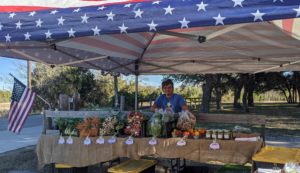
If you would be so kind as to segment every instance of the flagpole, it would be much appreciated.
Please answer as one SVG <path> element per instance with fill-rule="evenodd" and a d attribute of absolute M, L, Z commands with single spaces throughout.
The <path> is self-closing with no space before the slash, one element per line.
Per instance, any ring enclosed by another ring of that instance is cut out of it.
<path fill-rule="evenodd" d="M 37 93 L 36 96 L 40 99 L 46 104 L 47 104 L 50 110 L 51 110 L 51 106 L 49 102 L 48 102 L 43 98 L 39 95 Z M 15 76 L 10 73 L 8 74 L 11 75 L 11 76 L 19 81 Z M 21 83 L 22 83 L 22 82 L 21 81 Z"/>

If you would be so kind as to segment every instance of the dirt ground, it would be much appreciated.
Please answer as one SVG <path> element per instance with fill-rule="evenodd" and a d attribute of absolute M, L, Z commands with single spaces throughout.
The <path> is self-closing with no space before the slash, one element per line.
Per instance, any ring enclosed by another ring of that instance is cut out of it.
<path fill-rule="evenodd" d="M 35 147 L 37 146 L 31 146 L 27 147 L 11 151 L 0 154 L 0 173 L 8 173 L 9 171 L 16 170 L 36 171 L 37 171 L 37 157 L 35 151 Z"/>

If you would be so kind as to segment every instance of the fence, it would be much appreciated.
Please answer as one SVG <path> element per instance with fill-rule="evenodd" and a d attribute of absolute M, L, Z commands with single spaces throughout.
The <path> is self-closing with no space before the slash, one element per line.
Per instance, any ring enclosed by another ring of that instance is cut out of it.
<path fill-rule="evenodd" d="M 190 110 L 198 110 L 200 107 L 201 102 L 201 98 L 185 98 L 187 106 L 188 106 Z M 154 100 L 156 99 L 150 99 L 146 100 L 139 100 L 138 107 L 140 109 L 148 109 L 154 104 Z"/>

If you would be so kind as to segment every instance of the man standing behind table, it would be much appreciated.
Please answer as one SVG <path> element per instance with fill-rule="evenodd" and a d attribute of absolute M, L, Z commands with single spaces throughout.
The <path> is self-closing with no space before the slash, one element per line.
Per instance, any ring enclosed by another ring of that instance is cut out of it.
<path fill-rule="evenodd" d="M 155 101 L 152 107 L 153 110 L 157 109 L 161 109 L 165 110 L 167 107 L 171 107 L 174 113 L 177 113 L 182 111 L 183 110 L 188 110 L 188 107 L 185 100 L 182 95 L 176 94 L 174 92 L 174 85 L 172 80 L 170 79 L 168 79 L 162 82 L 162 89 L 164 93 L 165 94 L 161 94 Z"/>

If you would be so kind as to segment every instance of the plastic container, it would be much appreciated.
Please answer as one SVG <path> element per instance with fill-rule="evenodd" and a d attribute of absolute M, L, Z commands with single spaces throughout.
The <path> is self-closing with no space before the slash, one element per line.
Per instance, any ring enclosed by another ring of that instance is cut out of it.
<path fill-rule="evenodd" d="M 120 164 L 110 168 L 108 170 L 109 173 L 154 173 L 155 171 L 155 166 L 157 162 L 154 160 L 145 160 L 147 159 L 133 160 L 133 159 L 124 162 Z"/>

